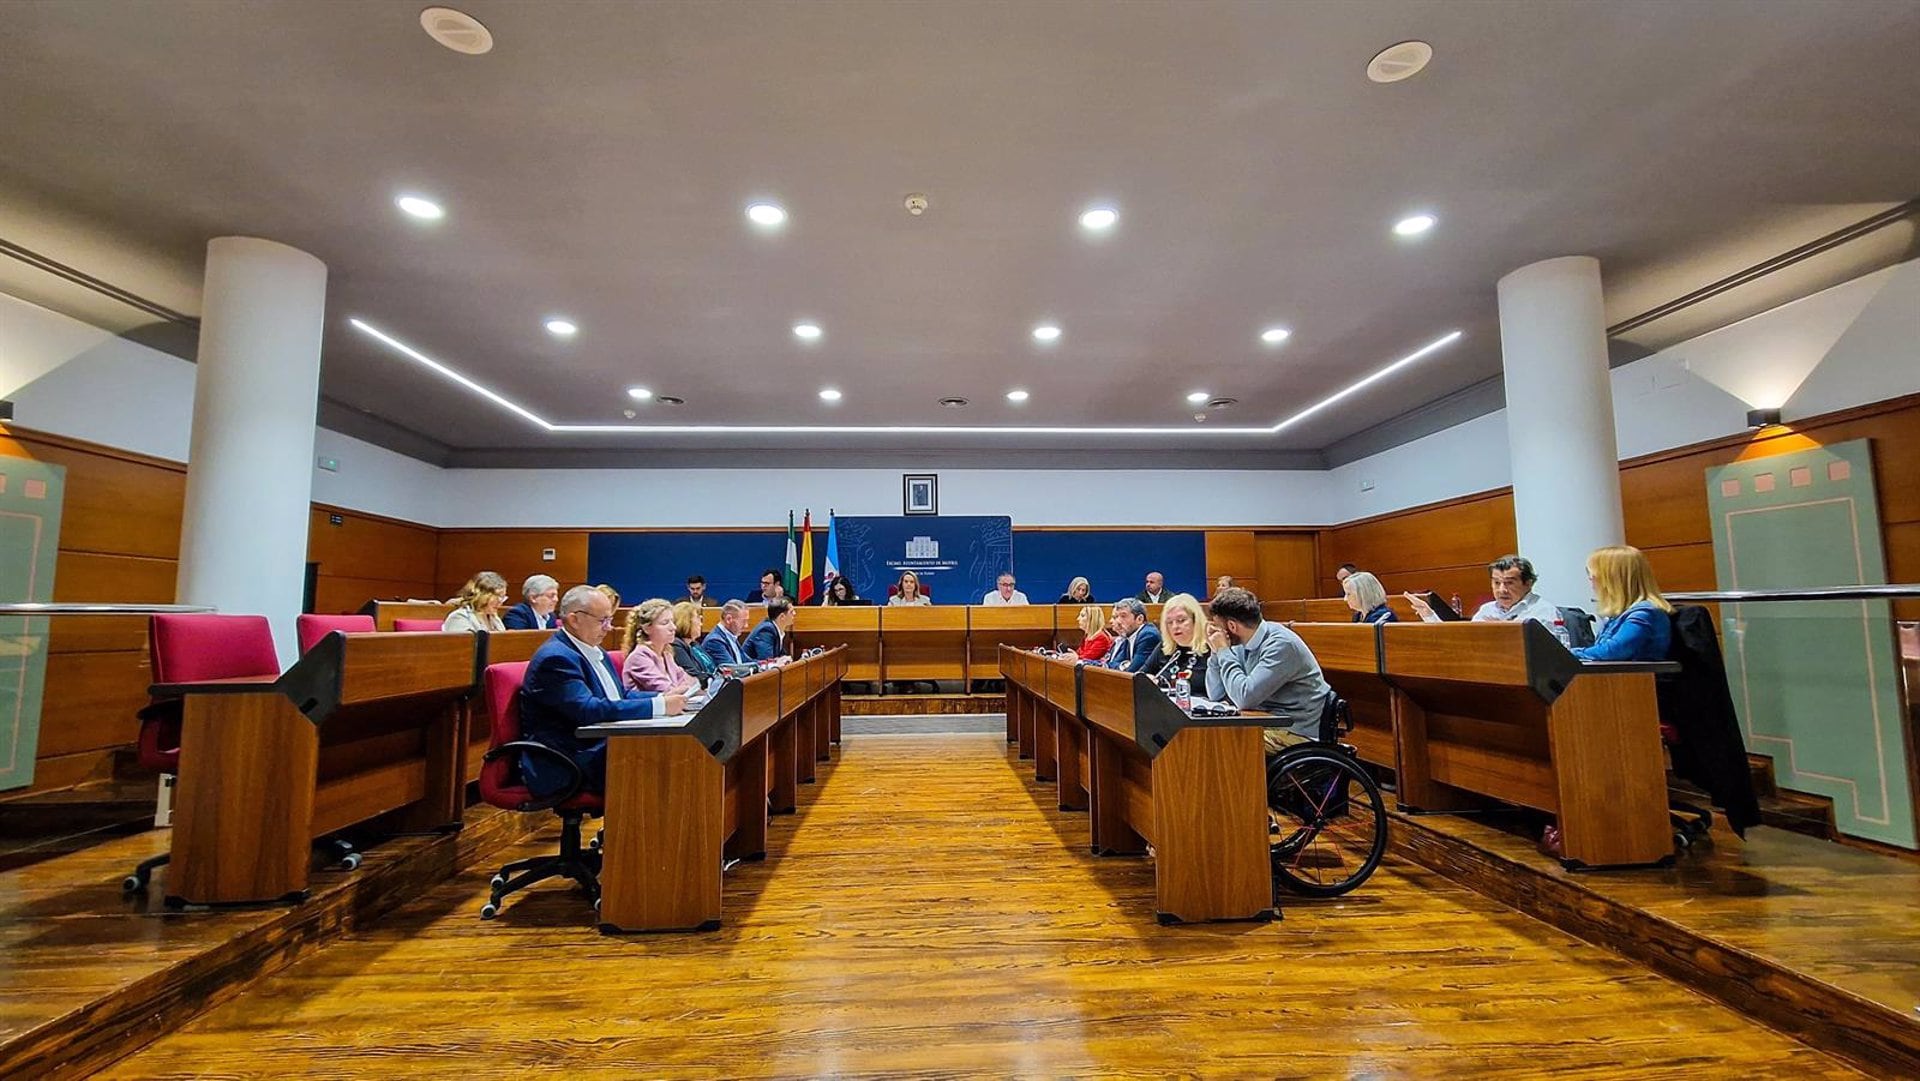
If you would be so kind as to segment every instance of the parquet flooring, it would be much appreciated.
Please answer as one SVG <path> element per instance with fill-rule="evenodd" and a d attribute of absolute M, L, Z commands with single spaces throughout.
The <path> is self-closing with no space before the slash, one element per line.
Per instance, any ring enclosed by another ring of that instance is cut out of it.
<path fill-rule="evenodd" d="M 468 873 L 280 973 L 105 1073 L 120 1078 L 354 1077 L 768 1077 L 772 1076 L 997 1077 L 1854 1077 L 1841 1064 L 1625 960 L 1487 901 L 1415 865 L 1392 861 L 1359 894 L 1329 903 L 1283 898 L 1283 922 L 1162 928 L 1153 921 L 1151 864 L 1089 855 L 1085 816 L 1057 812 L 1052 788 L 1033 784 L 998 735 L 849 737 L 794 816 L 776 819 L 768 860 L 727 874 L 724 928 L 711 934 L 604 938 L 593 931 L 584 900 L 557 886 L 514 898 L 496 922 L 477 919 L 488 871 Z"/>

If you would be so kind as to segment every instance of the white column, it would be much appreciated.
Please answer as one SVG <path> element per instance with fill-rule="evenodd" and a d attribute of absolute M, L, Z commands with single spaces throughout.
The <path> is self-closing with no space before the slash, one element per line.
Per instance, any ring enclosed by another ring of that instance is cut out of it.
<path fill-rule="evenodd" d="M 1615 430 L 1599 264 L 1595 258 L 1579 256 L 1545 260 L 1514 271 L 1497 282 L 1507 417 L 1519 552 L 1535 564 L 1542 596 L 1555 603 L 1592 609 L 1584 559 L 1596 547 L 1623 543 L 1624 533 Z"/>
<path fill-rule="evenodd" d="M 294 624 L 303 600 L 327 266 L 307 253 L 263 239 L 225 236 L 209 242 L 178 577 L 179 602 L 213 605 L 223 613 L 268 615 L 283 666 L 297 655 Z"/>

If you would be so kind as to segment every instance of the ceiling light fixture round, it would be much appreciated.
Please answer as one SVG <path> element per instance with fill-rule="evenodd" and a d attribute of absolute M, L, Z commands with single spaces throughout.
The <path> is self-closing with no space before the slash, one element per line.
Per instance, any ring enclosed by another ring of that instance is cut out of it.
<path fill-rule="evenodd" d="M 1010 402 L 1016 404 L 1024 403 L 1029 400 L 1030 395 L 1028 391 L 1024 389 L 1014 389 L 1007 392 L 1006 399 Z"/>
<path fill-rule="evenodd" d="M 568 319 L 556 317 L 547 319 L 544 325 L 546 330 L 553 336 L 563 338 L 571 338 L 577 333 L 578 329 L 577 325 Z"/>
<path fill-rule="evenodd" d="M 1187 394 L 1186 401 L 1192 404 L 1201 404 L 1207 402 L 1211 396 L 1207 391 L 1201 390 L 1197 390 Z"/>
<path fill-rule="evenodd" d="M 821 400 L 830 403 L 839 402 L 843 396 L 841 391 L 835 388 L 829 387 L 820 390 L 818 395 Z"/>
<path fill-rule="evenodd" d="M 963 408 L 969 404 L 969 400 L 963 397 L 955 396 L 949 396 L 939 400 L 940 405 L 947 408 Z"/>
<path fill-rule="evenodd" d="M 404 212 L 415 218 L 427 221 L 436 221 L 444 218 L 444 209 L 437 203 L 420 195 L 404 194 L 395 198 L 395 205 Z"/>
<path fill-rule="evenodd" d="M 1273 326 L 1265 329 L 1261 332 L 1260 339 L 1263 343 L 1270 345 L 1277 345 L 1283 343 L 1291 337 L 1291 330 L 1284 326 Z"/>
<path fill-rule="evenodd" d="M 1032 337 L 1037 341 L 1048 343 L 1056 341 L 1061 337 L 1062 331 L 1059 326 L 1051 324 L 1041 324 L 1032 330 Z"/>
<path fill-rule="evenodd" d="M 419 21 L 424 31 L 437 43 L 453 51 L 466 55 L 482 55 L 492 51 L 494 40 L 490 31 L 474 17 L 464 12 L 445 7 L 429 7 L 421 11 Z"/>
<path fill-rule="evenodd" d="M 1376 83 L 1387 84 L 1402 81 L 1420 73 L 1430 62 L 1433 56 L 1433 50 L 1430 44 L 1417 40 L 1409 40 L 1392 45 L 1382 50 L 1371 59 L 1366 68 L 1367 77 Z"/>
<path fill-rule="evenodd" d="M 815 341 L 820 339 L 823 333 L 822 328 L 816 324 L 803 322 L 793 326 L 792 331 L 797 338 L 808 341 Z"/>
<path fill-rule="evenodd" d="M 628 388 L 627 393 L 630 398 L 639 401 L 650 401 L 653 397 L 653 393 L 649 388 L 642 386 L 634 386 Z"/>
<path fill-rule="evenodd" d="M 1418 213 L 1403 218 L 1394 224 L 1393 231 L 1397 236 L 1408 238 L 1420 236 L 1432 229 L 1437 222 L 1436 216 L 1426 213 Z"/>
<path fill-rule="evenodd" d="M 1117 210 L 1108 206 L 1098 206 L 1088 209 L 1080 215 L 1079 222 L 1082 227 L 1090 231 L 1099 232 L 1112 228 L 1117 222 Z"/>
<path fill-rule="evenodd" d="M 747 216 L 754 224 L 765 227 L 775 227 L 784 223 L 788 217 L 786 211 L 778 205 L 771 203 L 756 203 L 749 206 L 746 211 Z"/>

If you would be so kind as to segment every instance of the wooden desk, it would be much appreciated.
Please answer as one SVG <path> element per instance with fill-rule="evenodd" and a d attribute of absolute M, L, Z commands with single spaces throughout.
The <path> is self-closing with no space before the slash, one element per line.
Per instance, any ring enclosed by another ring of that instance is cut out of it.
<path fill-rule="evenodd" d="M 1445 810 L 1463 806 L 1476 794 L 1558 815 L 1568 865 L 1594 867 L 1654 864 L 1670 859 L 1673 848 L 1653 676 L 1671 664 L 1580 664 L 1540 623 L 1515 623 L 1388 624 L 1381 627 L 1381 672 L 1395 689 L 1399 801 L 1410 810 Z"/>
<path fill-rule="evenodd" d="M 672 725 L 612 724 L 580 728 L 580 739 L 608 738 L 600 926 L 605 933 L 714 929 L 720 926 L 723 860 L 764 858 L 770 811 L 792 810 L 792 787 L 813 777 L 813 763 L 835 735 L 827 712 L 837 710 L 836 686 L 846 670 L 846 650 L 838 649 L 745 680 L 726 682 L 699 713 Z"/>
<path fill-rule="evenodd" d="M 962 681 L 966 679 L 967 640 L 970 608 L 965 606 L 889 606 L 879 608 L 881 635 L 884 642 L 880 666 L 882 679 L 886 681 Z"/>
<path fill-rule="evenodd" d="M 797 609 L 790 637 L 800 650 L 817 646 L 829 649 L 842 644 L 847 646 L 846 679 L 863 682 L 877 681 L 880 677 L 882 643 L 879 608 L 868 606 L 838 606 L 834 607 L 808 607 Z"/>
<path fill-rule="evenodd" d="M 1314 654 L 1330 687 L 1350 703 L 1355 727 L 1345 740 L 1353 745 L 1363 761 L 1390 769 L 1397 768 L 1394 722 L 1394 691 L 1381 672 L 1378 626 L 1369 624 L 1297 623 L 1291 627 Z"/>
<path fill-rule="evenodd" d="M 482 632 L 485 640 L 483 668 L 486 664 L 521 662 L 529 661 L 538 648 L 554 637 L 555 630 L 538 629 L 534 630 L 512 630 L 497 632 Z M 610 643 L 604 648 L 615 649 L 621 648 Z"/>
<path fill-rule="evenodd" d="M 967 654 L 966 677 L 968 681 L 1000 679 L 1000 648 L 1004 645 L 1024 650 L 1051 646 L 1056 636 L 1056 620 L 1053 606 L 1019 606 L 1005 607 L 979 606 L 969 609 L 969 626 L 966 647 Z"/>
<path fill-rule="evenodd" d="M 395 601 L 368 601 L 360 610 L 359 614 L 372 616 L 375 620 L 376 630 L 386 632 L 394 631 L 394 619 L 431 619 L 440 623 L 457 605 L 435 602 Z"/>
<path fill-rule="evenodd" d="M 1063 774 L 1083 761 L 1092 848 L 1098 854 L 1136 854 L 1155 846 L 1156 912 L 1163 923 L 1272 918 L 1274 910 L 1265 795 L 1265 762 L 1258 716 L 1196 721 L 1177 708 L 1150 678 L 1005 651 L 1001 669 L 1020 702 L 1022 734 L 1033 717 L 1036 772 L 1041 771 L 1045 717 L 1053 721 L 1051 767 Z M 1077 702 L 1073 723 L 1064 721 L 1059 702 Z M 1061 784 L 1063 806 L 1070 786 Z M 1071 699 L 1065 683 L 1073 680 Z"/>
<path fill-rule="evenodd" d="M 458 828 L 463 802 L 462 707 L 479 683 L 480 639 L 475 635 L 342 634 L 334 631 L 278 678 L 155 686 L 154 695 L 184 697 L 182 742 L 166 899 L 168 904 L 243 904 L 302 898 L 307 888 L 312 840 L 392 811 L 401 831 Z"/>
<path fill-rule="evenodd" d="M 722 609 L 718 607 L 706 607 L 701 610 L 701 632 L 703 636 L 719 625 Z M 750 631 L 766 620 L 766 606 L 762 604 L 748 605 L 749 620 L 746 630 Z"/>

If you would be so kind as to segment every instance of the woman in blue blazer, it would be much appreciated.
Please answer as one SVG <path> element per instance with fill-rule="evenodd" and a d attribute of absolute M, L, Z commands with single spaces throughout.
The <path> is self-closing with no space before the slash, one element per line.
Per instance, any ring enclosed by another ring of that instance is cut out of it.
<path fill-rule="evenodd" d="M 1587 573 L 1594 590 L 1598 614 L 1605 618 L 1593 644 L 1571 650 L 1582 661 L 1660 661 L 1668 658 L 1672 632 L 1672 606 L 1660 593 L 1649 562 L 1643 552 L 1628 545 L 1598 548 L 1587 560 Z"/>
<path fill-rule="evenodd" d="M 1368 572 L 1354 572 L 1343 581 L 1343 597 L 1354 613 L 1352 621 L 1376 624 L 1397 621 L 1397 616 L 1388 605 L 1384 587 L 1375 576 Z"/>

